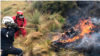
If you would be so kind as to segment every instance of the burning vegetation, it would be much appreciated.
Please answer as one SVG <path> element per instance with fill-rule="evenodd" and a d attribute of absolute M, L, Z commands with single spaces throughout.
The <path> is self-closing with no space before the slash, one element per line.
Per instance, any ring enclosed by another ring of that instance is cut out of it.
<path fill-rule="evenodd" d="M 58 51 L 62 49 L 69 49 L 85 52 L 89 52 L 90 53 L 94 51 L 95 51 L 100 54 L 99 51 L 100 53 L 99 49 L 100 51 L 100 43 L 99 45 L 100 41 L 98 41 L 100 38 L 100 34 L 98 30 L 99 30 L 99 27 L 94 25 L 91 20 L 90 17 L 87 21 L 86 19 L 79 20 L 78 24 L 77 24 L 73 27 L 72 27 L 63 33 L 59 35 L 61 36 L 58 35 L 53 37 L 53 41 L 51 42 L 51 46 L 56 50 L 54 51 Z"/>
<path fill-rule="evenodd" d="M 93 29 L 97 26 L 94 26 L 90 20 L 87 20 L 83 19 L 85 20 L 80 20 L 78 24 L 76 25 L 74 26 L 76 27 L 72 27 L 63 33 L 62 32 L 60 39 L 58 36 L 54 36 L 53 39 L 53 41 L 56 41 L 57 39 L 57 42 L 68 43 L 73 42 L 79 39 L 84 38 L 82 37 L 86 34 L 90 36 L 89 37 L 91 36 L 89 34 L 94 32 L 94 30 Z"/>

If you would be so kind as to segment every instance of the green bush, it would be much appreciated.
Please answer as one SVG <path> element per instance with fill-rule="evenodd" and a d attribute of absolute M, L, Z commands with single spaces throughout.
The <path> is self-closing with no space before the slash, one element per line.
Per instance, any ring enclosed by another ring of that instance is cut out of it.
<path fill-rule="evenodd" d="M 41 13 L 37 10 L 35 10 L 33 14 L 28 15 L 29 18 L 31 18 L 27 20 L 29 21 L 34 24 L 35 24 L 36 31 L 38 31 L 38 24 L 40 23 L 40 19 Z"/>
<path fill-rule="evenodd" d="M 50 19 L 54 20 L 55 18 L 61 25 L 64 24 L 66 22 L 64 17 L 61 16 L 60 13 L 55 13 L 49 16 L 50 18 Z"/>
<path fill-rule="evenodd" d="M 40 10 L 40 9 L 42 6 L 42 2 L 38 1 L 34 1 L 31 6 L 31 9 L 34 9 L 32 10 L 36 9 Z"/>
<path fill-rule="evenodd" d="M 42 9 L 45 13 L 46 11 L 49 12 L 53 13 L 56 12 L 61 12 L 61 15 L 65 15 L 65 12 L 70 9 L 74 7 L 76 5 L 75 2 L 71 1 L 47 1 L 49 2 L 45 1 L 43 3 Z"/>
<path fill-rule="evenodd" d="M 58 29 L 58 27 L 54 22 L 49 25 L 49 30 L 52 31 L 57 31 Z"/>
<path fill-rule="evenodd" d="M 30 14 L 28 17 L 31 19 L 27 19 L 32 23 L 35 24 L 39 24 L 39 21 L 41 14 L 38 10 L 35 10 L 33 14 Z"/>
<path fill-rule="evenodd" d="M 61 29 L 62 25 L 65 23 L 65 19 L 58 13 L 54 13 L 51 15 L 49 15 L 49 17 L 51 21 L 48 26 L 49 26 L 49 30 L 52 31 L 58 31 L 56 30 Z"/>
<path fill-rule="evenodd" d="M 60 17 L 59 15 L 58 20 L 60 23 L 65 23 L 65 19 L 61 16 Z"/>

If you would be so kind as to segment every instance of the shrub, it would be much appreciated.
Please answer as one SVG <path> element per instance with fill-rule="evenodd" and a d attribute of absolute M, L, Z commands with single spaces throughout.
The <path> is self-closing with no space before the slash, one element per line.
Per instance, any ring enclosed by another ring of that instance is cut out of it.
<path fill-rule="evenodd" d="M 58 20 L 60 23 L 65 23 L 65 19 L 61 16 L 60 17 L 59 15 Z"/>
<path fill-rule="evenodd" d="M 32 10 L 36 9 L 40 10 L 40 9 L 42 6 L 42 2 L 38 1 L 34 1 L 31 6 L 31 9 L 34 9 Z"/>
<path fill-rule="evenodd" d="M 41 13 L 37 10 L 35 10 L 34 13 L 29 15 L 30 20 L 29 18 L 28 20 L 32 23 L 35 24 L 35 28 L 37 29 L 38 32 L 38 24 L 40 23 L 40 19 Z"/>
<path fill-rule="evenodd" d="M 59 28 L 60 30 L 62 26 L 65 21 L 65 20 L 62 16 L 57 13 L 55 13 L 51 15 L 42 15 L 46 17 L 41 17 L 41 21 L 39 25 L 39 31 L 45 34 L 46 33 L 51 31 L 52 33 L 52 31 L 55 32 L 59 30 Z M 49 20 L 46 20 L 48 16 Z"/>
<path fill-rule="evenodd" d="M 57 25 L 53 22 L 54 23 L 50 23 L 49 28 L 50 31 L 56 31 L 58 29 Z"/>
<path fill-rule="evenodd" d="M 41 15 L 41 13 L 37 10 L 36 9 L 34 13 L 29 15 L 30 20 L 29 18 L 28 20 L 32 23 L 35 24 L 39 24 L 39 18 Z"/>
<path fill-rule="evenodd" d="M 61 15 L 65 15 L 63 14 L 68 10 L 72 8 L 76 5 L 75 2 L 71 1 L 48 1 L 50 2 L 44 1 L 46 2 L 43 2 L 42 10 L 45 12 L 46 11 L 53 13 L 56 12 L 60 12 L 61 10 Z"/>
<path fill-rule="evenodd" d="M 57 30 L 61 29 L 62 25 L 65 23 L 65 19 L 58 13 L 53 13 L 53 14 L 48 16 L 49 18 L 48 22 L 49 20 L 49 22 L 46 23 L 47 25 L 45 28 L 51 31 L 59 31 Z"/>

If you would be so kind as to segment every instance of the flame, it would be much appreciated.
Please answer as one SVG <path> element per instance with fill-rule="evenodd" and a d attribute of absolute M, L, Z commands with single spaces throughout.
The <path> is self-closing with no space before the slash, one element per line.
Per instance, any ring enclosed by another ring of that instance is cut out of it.
<path fill-rule="evenodd" d="M 54 41 L 59 39 L 59 36 L 54 36 L 53 38 L 53 42 Z"/>
<path fill-rule="evenodd" d="M 75 28 L 74 30 L 79 30 L 79 35 L 77 36 L 72 37 L 74 38 L 63 39 L 62 37 L 58 38 L 58 36 L 54 37 L 53 40 L 53 41 L 58 40 L 60 40 L 58 41 L 64 43 L 69 42 L 73 42 L 81 38 L 83 38 L 84 34 L 85 34 L 89 35 L 90 38 L 90 35 L 88 34 L 94 32 L 94 30 L 92 30 L 94 27 L 95 29 L 95 27 L 90 20 L 91 19 L 87 20 L 83 19 L 85 20 L 81 20 L 80 19 L 79 24 L 75 25 L 74 29 Z M 61 36 L 62 36 L 62 35 L 61 34 Z M 66 36 L 66 38 L 67 38 L 67 37 Z"/>
<path fill-rule="evenodd" d="M 81 30 L 81 34 L 79 35 L 83 36 L 85 34 L 89 34 L 91 32 L 95 32 L 91 30 L 94 26 L 95 27 L 90 21 L 84 20 L 79 22 L 81 22 L 80 26 L 81 24 L 80 28 Z"/>

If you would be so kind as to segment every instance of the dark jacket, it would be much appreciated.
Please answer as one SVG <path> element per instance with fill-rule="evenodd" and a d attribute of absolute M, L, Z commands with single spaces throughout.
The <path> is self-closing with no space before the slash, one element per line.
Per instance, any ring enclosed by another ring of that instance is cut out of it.
<path fill-rule="evenodd" d="M 2 28 L 1 31 L 1 47 L 4 46 L 8 46 L 13 45 L 14 40 L 14 36 L 15 32 L 20 28 L 16 27 L 18 28 Z"/>

